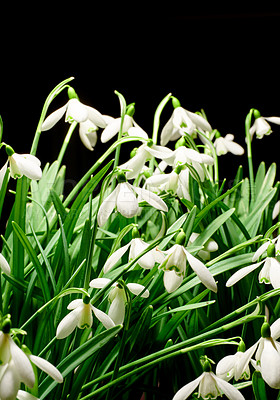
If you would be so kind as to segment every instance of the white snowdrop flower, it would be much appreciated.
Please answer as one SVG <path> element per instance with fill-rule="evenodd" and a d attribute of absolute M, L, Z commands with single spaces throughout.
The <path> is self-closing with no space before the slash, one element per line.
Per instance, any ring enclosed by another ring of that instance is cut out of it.
<path fill-rule="evenodd" d="M 132 127 L 128 129 L 128 135 L 143 138 L 143 144 L 136 150 L 136 154 L 126 162 L 119 166 L 120 169 L 130 170 L 126 174 L 127 179 L 133 179 L 137 177 L 142 171 L 145 163 L 153 157 L 163 160 L 167 157 L 171 156 L 172 150 L 166 147 L 153 144 L 151 141 L 148 141 L 148 135 L 144 130 L 139 127 Z"/>
<path fill-rule="evenodd" d="M 202 250 L 199 250 L 198 255 L 201 258 L 205 261 L 210 260 L 211 251 L 212 252 L 214 252 L 218 250 L 218 245 L 216 241 L 211 238 L 204 244 L 204 245 Z M 200 235 L 199 233 L 193 232 L 190 237 L 189 239 L 189 243 L 187 244 L 191 244 L 195 242 L 195 241 Z"/>
<path fill-rule="evenodd" d="M 261 331 L 261 338 L 256 343 L 243 353 L 238 362 L 235 374 L 237 380 L 244 374 L 244 372 L 247 368 L 250 361 L 253 361 L 252 364 L 258 367 L 265 382 L 271 387 L 275 389 L 280 389 L 280 344 L 276 340 L 280 335 L 280 319 L 277 319 L 270 327 L 268 323 L 263 323 Z M 255 361 L 251 359 L 255 353 Z"/>
<path fill-rule="evenodd" d="M 146 179 L 145 186 L 150 190 L 154 192 L 169 191 L 173 192 L 173 193 L 178 195 L 179 198 L 184 198 L 190 201 L 191 200 L 188 188 L 189 188 L 189 169 L 177 168 L 170 173 L 155 174 Z"/>
<path fill-rule="evenodd" d="M 217 293 L 217 286 L 215 281 L 212 275 L 205 265 L 199 260 L 188 252 L 186 248 L 181 244 L 184 240 L 185 234 L 182 232 L 178 234 L 176 240 L 176 244 L 169 249 L 162 252 L 166 256 L 158 268 L 163 269 L 164 273 L 164 285 L 168 293 L 175 291 L 181 284 L 185 275 L 187 266 L 187 262 L 203 284 L 209 289 Z"/>
<path fill-rule="evenodd" d="M 11 271 L 11 269 L 5 257 L 0 253 L 0 267 L 5 274 L 10 275 Z"/>
<path fill-rule="evenodd" d="M 218 397 L 225 395 L 228 399 L 233 400 L 245 400 L 244 396 L 232 385 L 228 382 L 220 378 L 212 372 L 209 361 L 206 361 L 203 368 L 204 372 L 197 378 L 191 382 L 181 388 L 174 396 L 172 400 L 184 400 L 188 398 L 194 391 L 198 386 L 198 398 L 201 398 L 205 400 L 210 399 L 215 399 Z"/>
<path fill-rule="evenodd" d="M 242 155 L 244 154 L 244 150 L 242 146 L 235 142 L 234 141 L 234 135 L 230 134 L 228 134 L 224 137 L 220 136 L 216 138 L 213 144 L 214 144 L 218 156 L 226 154 L 229 152 L 235 155 Z"/>
<path fill-rule="evenodd" d="M 72 301 L 71 301 L 67 307 L 67 309 L 72 311 L 63 318 L 57 327 L 56 336 L 58 339 L 62 339 L 68 336 L 73 332 L 76 327 L 82 329 L 92 327 L 93 319 L 92 312 L 98 320 L 103 324 L 107 330 L 115 325 L 111 318 L 107 314 L 100 310 L 95 307 L 89 303 L 85 303 L 82 299 L 77 299 Z"/>
<path fill-rule="evenodd" d="M 15 179 L 17 178 L 21 178 L 23 175 L 30 179 L 35 180 L 40 180 L 42 176 L 41 163 L 39 159 L 33 155 L 27 154 L 21 154 L 15 153 L 13 149 L 8 145 L 6 145 L 6 151 L 8 156 L 8 160 L 5 164 L 1 169 L 0 174 L 0 182 L 2 187 L 3 179 L 7 170 L 9 163 L 10 171 L 10 176 Z"/>
<path fill-rule="evenodd" d="M 98 128 L 94 123 L 89 120 L 84 121 L 86 122 L 81 122 L 79 125 L 79 135 L 81 140 L 85 147 L 91 151 L 93 150 L 96 144 L 97 140 L 97 132 Z"/>
<path fill-rule="evenodd" d="M 196 136 L 196 130 L 207 131 L 212 131 L 212 127 L 205 118 L 195 113 L 189 111 L 179 106 L 174 109 L 171 117 L 162 129 L 160 141 L 161 145 L 165 146 L 169 141 L 173 141 L 178 139 L 182 136 L 186 134 Z"/>
<path fill-rule="evenodd" d="M 240 269 L 231 276 L 226 283 L 227 287 L 233 286 L 237 282 L 256 269 L 262 265 L 263 265 L 261 270 L 259 274 L 259 282 L 272 285 L 274 289 L 280 288 L 280 263 L 275 256 L 279 249 L 280 242 L 279 241 L 279 235 L 278 237 L 265 243 L 257 250 L 252 259 L 253 262 L 257 260 L 266 250 L 268 255 L 261 261 Z M 276 245 L 274 244 L 276 241 Z"/>
<path fill-rule="evenodd" d="M 103 268 L 104 273 L 106 273 L 112 269 L 125 253 L 129 250 L 129 257 L 128 255 L 129 260 L 134 260 L 137 256 L 148 248 L 149 244 L 145 242 L 139 237 L 133 237 L 131 241 L 126 245 L 121 247 L 109 256 L 104 265 Z M 156 262 L 160 262 L 162 259 L 162 254 L 157 248 L 153 248 L 153 249 L 149 251 L 140 258 L 139 258 L 137 262 L 142 268 L 147 269 L 152 269 Z"/>
<path fill-rule="evenodd" d="M 130 218 L 138 214 L 139 210 L 139 206 L 138 204 L 142 201 L 146 201 L 150 205 L 155 208 L 159 210 L 167 212 L 168 209 L 165 203 L 159 196 L 152 192 L 148 190 L 134 186 L 125 181 L 118 183 L 116 187 L 108 197 L 104 200 L 99 208 L 97 218 L 99 226 L 104 225 L 115 208 L 116 208 L 118 212 L 126 218 Z"/>
<path fill-rule="evenodd" d="M 77 97 L 73 97 L 75 98 L 70 98 L 68 102 L 63 106 L 52 113 L 46 118 L 42 125 L 41 130 L 46 131 L 52 128 L 63 116 L 65 113 L 65 121 L 70 123 L 75 122 L 79 123 L 83 123 L 89 120 L 92 123 L 96 126 L 101 128 L 105 128 L 107 124 L 106 120 L 102 114 L 94 108 L 86 105 L 79 101 Z"/>
<path fill-rule="evenodd" d="M 190 168 L 190 172 L 194 179 L 197 179 L 197 174 L 202 182 L 203 182 L 205 178 L 205 174 L 204 165 L 213 165 L 214 161 L 212 157 L 206 154 L 200 153 L 193 149 L 188 148 L 185 146 L 180 146 L 173 151 L 170 157 L 165 157 L 164 160 L 167 164 L 175 168 L 179 165 L 184 164 L 182 165 L 189 164 L 195 169 L 196 173 L 194 173 Z"/>
<path fill-rule="evenodd" d="M 270 124 L 268 122 L 280 125 L 280 117 L 263 117 L 258 110 L 254 110 L 253 113 L 255 120 L 249 131 L 252 140 L 254 134 L 256 134 L 257 139 L 261 139 L 266 135 L 270 135 L 272 131 Z"/>
<path fill-rule="evenodd" d="M 242 372 L 242 375 L 237 378 L 237 371 L 239 371 L 239 361 L 242 360 L 243 354 L 245 351 L 245 344 L 243 340 L 241 340 L 238 346 L 237 352 L 234 354 L 228 355 L 222 358 L 218 363 L 216 367 L 216 374 L 218 377 L 227 381 L 231 380 L 233 378 L 236 380 L 240 379 L 244 379 L 246 380 L 250 379 L 250 369 L 248 364 Z"/>
<path fill-rule="evenodd" d="M 16 399 L 18 391 L 19 391 L 21 382 L 30 388 L 34 387 L 35 380 L 35 376 L 32 363 L 51 376 L 56 381 L 60 383 L 63 381 L 63 377 L 56 367 L 55 367 L 49 362 L 37 356 L 32 355 L 24 345 L 20 348 L 11 337 L 9 332 L 10 328 L 10 320 L 3 325 L 3 331 L 0 332 L 0 359 L 1 363 L 0 386 L 0 398 L 3 399 Z M 19 398 L 24 398 L 25 392 L 21 393 Z M 25 352 L 21 349 L 26 349 Z"/>
<path fill-rule="evenodd" d="M 111 304 L 110 305 L 108 313 L 109 317 L 113 320 L 116 325 L 124 323 L 125 313 L 125 306 L 127 302 L 127 298 L 124 286 L 118 282 L 113 282 L 109 295 L 109 300 Z M 142 285 L 135 283 L 125 283 L 127 289 L 133 294 L 137 296 L 139 295 L 144 298 L 149 297 L 149 291 Z M 106 278 L 95 278 L 90 283 L 90 287 L 97 288 L 102 288 L 112 281 Z"/>

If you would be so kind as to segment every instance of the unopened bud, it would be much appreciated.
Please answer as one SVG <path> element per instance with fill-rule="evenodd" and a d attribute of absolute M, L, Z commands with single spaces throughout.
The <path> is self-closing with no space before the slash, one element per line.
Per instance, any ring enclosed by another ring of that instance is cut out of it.
<path fill-rule="evenodd" d="M 261 335 L 263 338 L 267 338 L 271 337 L 271 333 L 270 326 L 267 322 L 265 322 L 262 324 L 261 331 Z"/>

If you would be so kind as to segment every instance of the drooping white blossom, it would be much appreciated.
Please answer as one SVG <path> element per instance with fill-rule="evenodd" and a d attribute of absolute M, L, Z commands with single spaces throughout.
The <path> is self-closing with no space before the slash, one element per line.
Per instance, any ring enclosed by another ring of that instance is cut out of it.
<path fill-rule="evenodd" d="M 146 201 L 150 205 L 155 208 L 162 211 L 167 212 L 168 209 L 165 203 L 159 196 L 152 192 L 143 188 L 138 187 L 134 186 L 127 182 L 118 183 L 116 187 L 111 193 L 102 203 L 98 211 L 97 219 L 99 226 L 104 225 L 115 208 L 116 208 L 118 212 L 126 218 L 130 218 L 138 214 L 139 210 L 139 203 L 142 201 Z"/>
<path fill-rule="evenodd" d="M 108 313 L 109 317 L 113 320 L 116 325 L 124 323 L 125 313 L 125 308 L 127 301 L 127 297 L 124 286 L 118 282 L 114 282 L 111 287 L 110 291 L 109 296 L 110 305 Z M 127 289 L 133 294 L 137 296 L 139 295 L 144 298 L 147 298 L 149 295 L 149 291 L 142 285 L 135 283 L 125 283 Z M 102 288 L 112 281 L 107 278 L 95 278 L 90 283 L 90 287 L 95 288 Z"/>
<path fill-rule="evenodd" d="M 165 257 L 159 268 L 164 270 L 164 285 L 168 293 L 170 293 L 176 290 L 181 284 L 185 275 L 187 266 L 187 262 L 203 284 L 209 289 L 217 293 L 217 286 L 215 281 L 211 273 L 205 265 L 198 259 L 189 253 L 184 246 L 179 244 L 175 244 L 169 249 L 164 251 Z"/>
<path fill-rule="evenodd" d="M 165 146 L 169 141 L 173 141 L 178 139 L 182 136 L 186 135 L 196 136 L 196 130 L 198 129 L 201 131 L 212 131 L 212 128 L 208 121 L 200 115 L 189 111 L 179 106 L 174 109 L 171 117 L 162 129 L 160 141 L 161 145 Z"/>
<path fill-rule="evenodd" d="M 280 125 L 280 117 L 262 117 L 258 112 L 254 114 L 257 114 L 254 122 L 249 131 L 252 140 L 254 134 L 256 134 L 257 139 L 261 139 L 266 135 L 270 135 L 272 131 L 270 124 L 268 122 Z"/>
<path fill-rule="evenodd" d="M 103 324 L 107 330 L 115 325 L 111 318 L 107 314 L 95 307 L 89 303 L 85 303 L 82 299 L 76 299 L 71 301 L 67 307 L 67 309 L 72 311 L 63 318 L 60 322 L 57 328 L 56 332 L 56 336 L 58 339 L 62 339 L 68 336 L 73 332 L 76 327 L 82 329 L 91 327 L 93 322 L 93 313 L 98 320 Z"/>
<path fill-rule="evenodd" d="M 242 155 L 244 154 L 244 150 L 242 146 L 235 142 L 234 141 L 234 135 L 230 134 L 226 134 L 226 136 L 224 137 L 220 136 L 216 138 L 213 144 L 214 144 L 218 156 L 226 154 L 229 152 L 235 155 Z"/>

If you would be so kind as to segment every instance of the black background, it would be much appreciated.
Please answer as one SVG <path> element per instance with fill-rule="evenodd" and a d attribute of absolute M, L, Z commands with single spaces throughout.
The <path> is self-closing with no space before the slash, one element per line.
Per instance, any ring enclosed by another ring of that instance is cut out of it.
<path fill-rule="evenodd" d="M 4 123 L 4 141 L 12 145 L 17 153 L 29 152 L 44 101 L 50 91 L 61 81 L 71 76 L 76 77 L 72 83 L 81 101 L 96 108 L 101 112 L 115 117 L 119 116 L 119 102 L 114 90 L 121 92 L 128 103 L 135 102 L 136 111 L 134 116 L 137 123 L 151 135 L 154 111 L 162 98 L 170 92 L 180 100 L 183 107 L 194 112 L 203 108 L 213 128 L 217 128 L 222 134 L 233 133 L 237 142 L 244 146 L 244 120 L 251 107 L 258 108 L 264 116 L 280 116 L 279 89 L 279 37 L 280 15 L 274 8 L 255 7 L 246 9 L 204 8 L 201 3 L 193 9 L 174 6 L 160 10 L 156 8 L 154 13 L 135 4 L 120 9 L 105 3 L 101 10 L 92 3 L 77 2 L 58 12 L 57 7 L 43 7 L 39 11 L 26 5 L 6 11 L 1 17 L 6 23 L 1 25 L 2 38 L 0 88 L 0 110 Z M 73 137 L 65 159 L 67 166 L 67 177 L 74 182 L 83 174 L 104 150 L 105 146 L 99 143 L 94 152 L 89 151 L 81 144 L 77 132 Z M 62 120 L 54 130 L 43 133 L 37 154 L 44 164 L 55 159 L 68 127 Z M 273 135 L 253 142 L 254 163 L 264 160 L 268 164 L 279 159 L 280 126 L 273 125 Z M 232 178 L 239 163 L 246 165 L 246 158 L 228 155 L 220 158 L 222 176 Z M 67 94 L 63 91 L 51 105 L 50 112 L 67 102 Z M 162 125 L 166 122 L 173 110 L 169 103 L 162 116 Z M 125 152 L 121 155 L 126 159 L 129 153 Z M 0 159 L 5 158 L 3 149 Z"/>

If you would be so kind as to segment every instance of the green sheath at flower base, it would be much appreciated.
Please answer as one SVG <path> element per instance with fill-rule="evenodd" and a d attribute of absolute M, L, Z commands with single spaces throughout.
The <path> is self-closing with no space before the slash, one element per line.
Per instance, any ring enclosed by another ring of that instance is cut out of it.
<path fill-rule="evenodd" d="M 274 243 L 272 243 L 268 246 L 267 251 L 267 257 L 274 257 L 276 256 L 276 252 Z"/>
<path fill-rule="evenodd" d="M 243 339 L 241 339 L 237 349 L 238 352 L 245 352 L 246 347 L 244 342 Z"/>
<path fill-rule="evenodd" d="M 139 238 L 140 238 L 140 234 L 138 228 L 136 227 L 135 226 L 132 230 L 132 239 Z"/>
<path fill-rule="evenodd" d="M 3 322 L 2 327 L 2 329 L 1 327 L 3 333 L 8 334 L 10 332 L 11 326 L 11 322 L 10 318 L 6 318 Z"/>
<path fill-rule="evenodd" d="M 15 152 L 11 146 L 6 144 L 5 147 L 6 152 L 9 157 L 13 155 Z"/>
<path fill-rule="evenodd" d="M 174 109 L 180 107 L 181 107 L 180 101 L 176 98 L 177 97 L 172 96 L 172 104 L 174 108 Z"/>
<path fill-rule="evenodd" d="M 75 91 L 73 87 L 69 86 L 68 91 L 68 95 L 69 99 L 77 99 L 79 100 L 78 96 Z"/>
<path fill-rule="evenodd" d="M 257 119 L 261 117 L 261 113 L 256 109 L 254 109 L 253 112 L 254 118 Z"/>
<path fill-rule="evenodd" d="M 178 148 L 186 145 L 186 141 L 184 137 L 182 137 L 176 142 L 175 146 L 175 150 L 178 149 Z"/>
<path fill-rule="evenodd" d="M 267 338 L 271 337 L 271 332 L 269 323 L 265 322 L 262 324 L 261 331 L 261 335 L 263 338 Z"/>
<path fill-rule="evenodd" d="M 135 103 L 132 103 L 128 105 L 126 109 L 126 115 L 129 115 L 130 117 L 134 117 L 133 116 L 135 112 Z"/>
<path fill-rule="evenodd" d="M 182 231 L 180 232 L 179 232 L 176 238 L 176 244 L 184 246 L 186 239 L 186 234 Z"/>
<path fill-rule="evenodd" d="M 117 177 L 117 179 L 118 183 L 122 183 L 127 182 L 127 179 L 124 173 L 122 172 L 120 172 Z"/>

